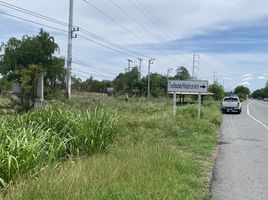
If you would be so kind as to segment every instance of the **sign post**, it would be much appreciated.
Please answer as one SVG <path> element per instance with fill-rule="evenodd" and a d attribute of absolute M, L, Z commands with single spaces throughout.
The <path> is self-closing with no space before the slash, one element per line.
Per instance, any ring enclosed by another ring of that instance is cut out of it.
<path fill-rule="evenodd" d="M 201 112 L 201 93 L 198 93 L 198 120 L 200 120 Z"/>
<path fill-rule="evenodd" d="M 168 92 L 173 92 L 173 116 L 177 115 L 176 114 L 176 95 L 177 93 L 181 93 L 198 94 L 198 119 L 200 119 L 201 113 L 201 101 L 202 93 L 207 93 L 208 91 L 208 81 L 200 80 L 191 80 L 187 81 L 173 80 L 169 80 L 168 83 Z"/>
<path fill-rule="evenodd" d="M 173 92 L 173 117 L 177 116 L 176 115 L 176 92 Z"/>

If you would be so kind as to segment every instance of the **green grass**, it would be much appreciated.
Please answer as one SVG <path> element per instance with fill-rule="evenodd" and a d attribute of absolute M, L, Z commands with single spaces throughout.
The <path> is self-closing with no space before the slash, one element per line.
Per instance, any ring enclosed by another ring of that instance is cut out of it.
<path fill-rule="evenodd" d="M 101 152 L 106 150 L 116 132 L 118 121 L 115 111 L 101 109 L 97 107 L 91 110 L 78 110 L 69 108 L 59 105 L 48 106 L 22 115 L 6 116 L 1 117 L 0 136 L 0 185 L 4 186 L 8 183 L 12 181 L 17 177 L 26 173 L 33 175 L 37 173 L 44 167 L 49 164 L 56 163 L 62 160 L 66 160 L 71 157 L 79 156 L 90 155 L 96 152 Z"/>
<path fill-rule="evenodd" d="M 89 157 L 83 157 L 54 166 L 48 166 L 34 179 L 26 175 L 22 176 L 5 191 L 5 199 L 90 199 L 94 200 L 111 199 L 117 200 L 134 199 L 146 200 L 179 199 L 185 200 L 196 199 L 208 199 L 209 175 L 211 171 L 213 162 L 211 158 L 215 150 L 218 137 L 218 128 L 221 122 L 221 115 L 216 104 L 212 103 L 202 108 L 202 120 L 197 120 L 197 107 L 193 105 L 177 108 L 177 114 L 176 118 L 171 117 L 172 107 L 171 100 L 160 99 L 149 101 L 145 99 L 130 99 L 128 103 L 119 99 L 100 97 L 94 99 L 86 97 L 76 97 L 68 104 L 81 109 L 91 107 L 96 104 L 104 109 L 117 109 L 120 125 L 115 140 L 106 153 L 96 153 Z"/>

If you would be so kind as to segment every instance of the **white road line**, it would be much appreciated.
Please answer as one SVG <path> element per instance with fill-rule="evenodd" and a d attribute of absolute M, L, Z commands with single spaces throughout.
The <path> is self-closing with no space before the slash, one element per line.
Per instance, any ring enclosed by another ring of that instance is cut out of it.
<path fill-rule="evenodd" d="M 247 104 L 247 115 L 260 124 L 265 128 L 268 130 L 268 126 L 263 123 L 251 115 L 249 109 L 249 104 L 250 106 L 253 102 L 252 100 L 251 102 Z"/>

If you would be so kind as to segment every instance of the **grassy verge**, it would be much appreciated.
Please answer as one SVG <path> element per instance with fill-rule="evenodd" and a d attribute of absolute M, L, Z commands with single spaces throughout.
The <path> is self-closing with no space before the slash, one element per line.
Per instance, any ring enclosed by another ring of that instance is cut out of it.
<path fill-rule="evenodd" d="M 195 105 L 187 106 L 178 108 L 178 114 L 176 118 L 171 118 L 171 104 L 165 100 L 156 100 L 149 102 L 145 100 L 130 99 L 128 103 L 120 100 L 101 98 L 94 101 L 87 99 L 81 99 L 77 97 L 72 104 L 80 108 L 91 106 L 94 102 L 103 108 L 113 108 L 119 111 L 120 126 L 116 140 L 109 148 L 107 153 L 99 153 L 89 157 L 80 158 L 74 161 L 66 162 L 57 167 L 47 167 L 35 180 L 26 176 L 21 177 L 17 183 L 7 189 L 5 199 L 90 199 L 94 200 L 103 199 L 138 199 L 142 200 L 147 199 L 206 199 L 208 196 L 208 190 L 209 180 L 206 175 L 211 169 L 212 162 L 211 157 L 215 149 L 218 136 L 217 131 L 221 121 L 221 116 L 216 104 L 211 104 L 203 107 L 202 114 L 202 120 L 198 121 L 196 116 L 197 108 Z"/>
<path fill-rule="evenodd" d="M 109 143 L 111 142 L 117 127 L 118 120 L 115 112 L 108 110 L 101 109 L 96 107 L 92 110 L 78 110 L 65 107 L 61 105 L 55 105 L 38 109 L 32 112 L 20 115 L 8 116 L 3 116 L 0 118 L 1 122 L 0 131 L 0 186 L 4 186 L 15 179 L 17 177 L 26 173 L 33 175 L 37 173 L 44 167 L 49 164 L 56 163 L 62 160 L 66 160 L 71 157 L 87 155 L 90 155 L 96 152 L 100 152 L 105 151 Z"/>

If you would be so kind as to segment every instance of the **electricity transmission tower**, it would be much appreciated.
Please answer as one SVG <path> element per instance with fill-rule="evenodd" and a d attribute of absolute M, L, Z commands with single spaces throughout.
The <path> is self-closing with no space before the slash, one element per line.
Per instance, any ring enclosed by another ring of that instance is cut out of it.
<path fill-rule="evenodd" d="M 195 51 L 193 51 L 193 59 L 192 74 L 192 79 L 196 79 L 197 77 L 196 76 L 195 69 L 198 69 L 199 67 L 200 61 L 199 63 L 200 57 L 200 55 L 196 54 L 195 55 Z"/>

